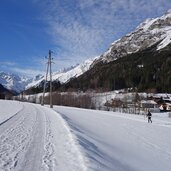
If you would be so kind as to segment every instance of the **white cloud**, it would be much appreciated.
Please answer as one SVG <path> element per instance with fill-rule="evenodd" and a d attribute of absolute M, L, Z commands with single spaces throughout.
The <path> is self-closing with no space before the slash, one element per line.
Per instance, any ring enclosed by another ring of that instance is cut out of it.
<path fill-rule="evenodd" d="M 15 73 L 21 75 L 30 76 L 28 77 L 33 77 L 39 74 L 44 74 L 45 67 L 46 63 L 45 60 L 41 59 L 34 58 L 33 62 L 36 62 L 35 66 L 31 65 L 32 66 L 24 65 L 18 65 L 20 64 L 16 62 L 6 61 L 1 61 L 0 64 L 0 70 L 4 70 L 2 71 L 7 72 Z M 27 63 L 27 61 L 24 62 Z M 22 67 L 25 66 L 25 68 Z"/>
<path fill-rule="evenodd" d="M 16 63 L 15 62 L 3 61 L 4 62 L 0 62 L 0 66 L 3 67 L 11 67 L 16 65 Z"/>
<path fill-rule="evenodd" d="M 22 68 L 18 68 L 14 67 L 16 68 L 11 68 L 11 71 L 15 72 L 19 74 L 31 77 L 33 77 L 39 74 L 45 75 L 43 74 L 45 73 L 40 70 L 28 69 Z"/>

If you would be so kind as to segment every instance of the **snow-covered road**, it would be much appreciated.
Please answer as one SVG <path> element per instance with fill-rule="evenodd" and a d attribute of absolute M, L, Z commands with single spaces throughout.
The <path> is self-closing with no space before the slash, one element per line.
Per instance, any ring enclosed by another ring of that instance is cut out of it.
<path fill-rule="evenodd" d="M 58 171 L 81 171 L 87 170 L 83 155 L 80 151 L 70 131 L 60 115 L 50 109 L 36 105 L 27 103 L 23 103 L 7 101 L 0 101 L 0 116 L 1 120 L 0 125 L 0 170 L 3 171 L 45 171 Z"/>

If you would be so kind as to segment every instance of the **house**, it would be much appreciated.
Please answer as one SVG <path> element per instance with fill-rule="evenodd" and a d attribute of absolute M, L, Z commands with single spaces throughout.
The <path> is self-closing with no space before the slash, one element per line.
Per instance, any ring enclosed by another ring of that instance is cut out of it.
<path fill-rule="evenodd" d="M 140 107 L 143 108 L 158 108 L 158 104 L 153 100 L 143 100 L 141 101 L 140 102 Z"/>

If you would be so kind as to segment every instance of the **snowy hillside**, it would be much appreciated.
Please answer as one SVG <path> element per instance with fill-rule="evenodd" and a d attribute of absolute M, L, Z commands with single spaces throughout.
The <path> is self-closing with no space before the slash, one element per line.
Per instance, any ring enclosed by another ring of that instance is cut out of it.
<path fill-rule="evenodd" d="M 137 27 L 135 31 L 130 33 L 118 40 L 112 43 L 109 49 L 97 60 L 94 62 L 96 63 L 99 61 L 105 61 L 109 62 L 132 53 L 134 53 L 152 46 L 158 43 L 157 48 L 157 50 L 160 50 L 165 47 L 170 43 L 171 43 L 171 10 L 169 10 L 166 14 L 160 17 L 153 19 L 148 19 L 146 20 Z"/>
<path fill-rule="evenodd" d="M 153 123 L 147 123 L 147 119 L 142 115 L 135 115 L 101 111 L 80 109 L 76 108 L 54 106 L 54 110 L 34 104 L 11 101 L 0 101 L 0 108 L 4 109 L 0 111 L 0 138 L 0 170 L 11 170 L 16 171 L 20 170 L 25 171 L 42 171 L 46 170 L 73 171 L 154 171 L 171 171 L 171 121 L 167 114 L 153 114 Z"/>
<path fill-rule="evenodd" d="M 0 84 L 1 84 L 6 88 L 9 90 L 13 90 L 17 92 L 19 92 L 25 89 L 25 86 L 32 80 L 26 77 L 21 77 L 17 75 L 13 74 L 6 73 L 4 72 L 0 72 Z"/>
<path fill-rule="evenodd" d="M 57 80 L 61 82 L 59 83 L 65 83 L 71 79 L 72 78 L 77 77 L 81 75 L 88 70 L 89 70 L 90 67 L 94 60 L 98 58 L 97 56 L 96 58 L 90 59 L 88 59 L 82 63 L 73 68 L 72 68 L 69 70 L 65 70 L 61 72 L 54 72 L 52 76 L 52 80 L 55 81 Z M 41 77 L 40 79 L 36 80 L 35 80 L 26 86 L 26 90 L 27 89 L 31 87 L 35 87 L 39 85 L 44 79 L 45 81 L 45 77 Z"/>

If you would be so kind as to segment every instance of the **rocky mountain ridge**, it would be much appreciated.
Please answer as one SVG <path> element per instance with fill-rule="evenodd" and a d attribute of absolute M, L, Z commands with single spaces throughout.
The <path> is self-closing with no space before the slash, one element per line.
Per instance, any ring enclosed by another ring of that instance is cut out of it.
<path fill-rule="evenodd" d="M 170 9 L 167 13 L 160 17 L 153 19 L 148 19 L 146 20 L 137 27 L 136 30 L 130 33 L 118 40 L 114 41 L 106 52 L 100 56 L 100 58 L 96 60 L 93 64 L 94 65 L 99 62 L 110 62 L 118 59 L 127 55 L 141 51 L 146 49 L 156 44 L 158 44 L 156 48 L 158 48 L 155 50 L 160 50 L 167 46 L 171 41 L 171 11 Z"/>

